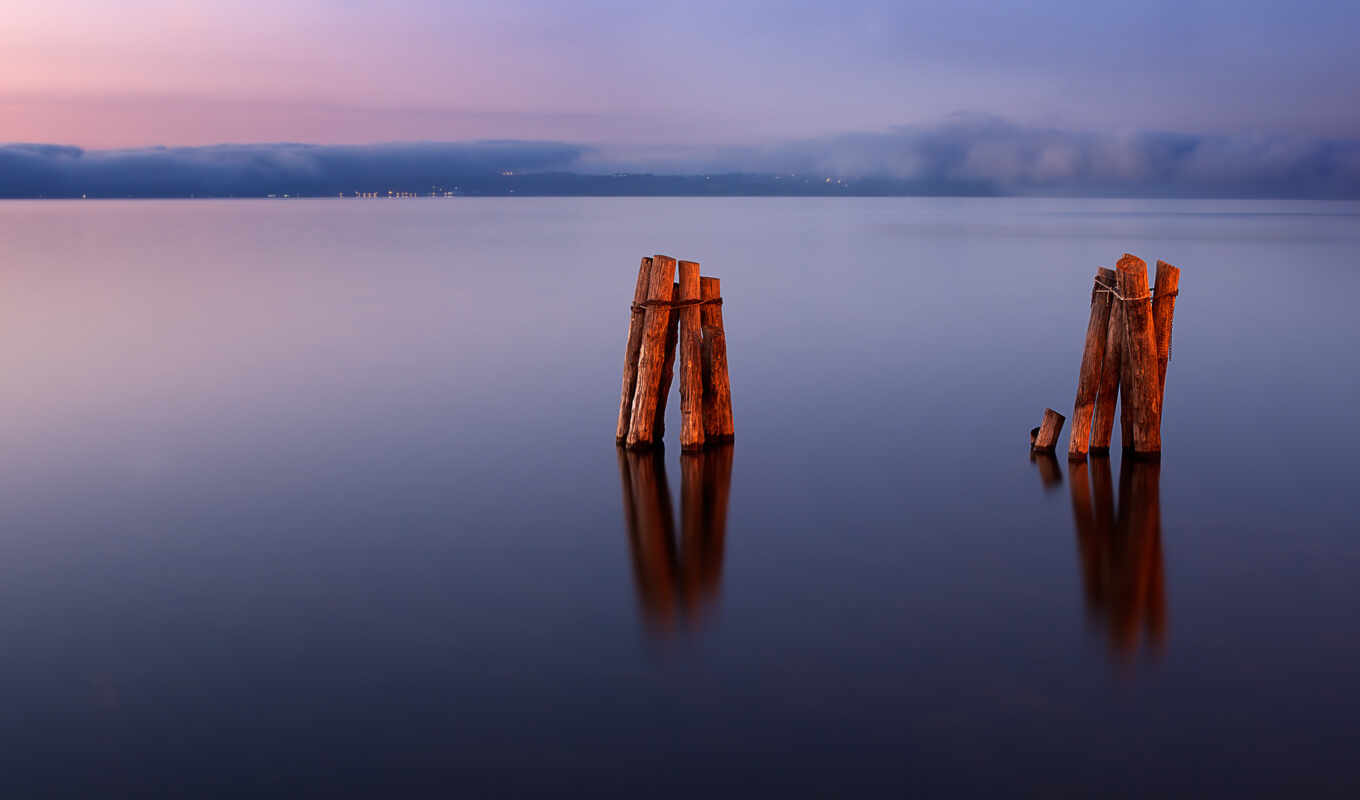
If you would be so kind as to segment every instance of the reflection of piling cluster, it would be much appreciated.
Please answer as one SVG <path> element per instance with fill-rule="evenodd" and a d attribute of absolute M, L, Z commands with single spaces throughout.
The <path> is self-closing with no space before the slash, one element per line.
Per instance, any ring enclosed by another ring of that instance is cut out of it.
<path fill-rule="evenodd" d="M 680 620 L 693 620 L 716 595 L 721 578 L 732 461 L 732 445 L 726 445 L 681 455 L 682 474 L 680 535 L 677 541 L 671 497 L 665 473 L 664 456 L 660 451 L 618 450 L 625 520 L 627 525 L 640 607 L 649 626 L 657 630 L 672 630 Z"/>
<path fill-rule="evenodd" d="M 1146 263 L 1127 253 L 1119 260 L 1116 271 L 1101 267 L 1096 276 L 1075 404 L 1068 459 L 1082 461 L 1091 453 L 1109 452 L 1117 396 L 1121 395 L 1121 446 L 1130 455 L 1157 457 L 1161 450 L 1161 422 L 1175 302 L 1177 295 L 1180 269 L 1158 260 L 1155 287 L 1149 292 Z M 1046 409 L 1042 425 L 1031 431 L 1031 447 L 1050 452 L 1054 450 L 1065 418 L 1051 409 Z"/>
<path fill-rule="evenodd" d="M 664 416 L 678 349 L 682 422 L 681 445 L 688 451 L 733 440 L 733 423 L 719 278 L 700 277 L 698 262 L 679 261 L 679 282 L 673 283 L 677 261 L 665 255 L 643 258 L 638 273 L 627 341 L 616 440 L 630 448 L 646 448 L 663 441 Z"/>
<path fill-rule="evenodd" d="M 1129 659 L 1137 652 L 1142 635 L 1157 649 L 1164 643 L 1166 627 L 1166 607 L 1161 544 L 1160 465 L 1156 461 L 1126 458 L 1121 463 L 1117 510 L 1114 499 L 1109 458 L 1095 454 L 1087 464 L 1073 463 L 1070 475 L 1071 500 L 1082 568 L 1088 614 L 1106 630 L 1112 652 L 1121 659 Z M 1063 480 L 1057 459 L 1050 453 L 1031 454 L 1046 488 L 1056 488 Z"/>

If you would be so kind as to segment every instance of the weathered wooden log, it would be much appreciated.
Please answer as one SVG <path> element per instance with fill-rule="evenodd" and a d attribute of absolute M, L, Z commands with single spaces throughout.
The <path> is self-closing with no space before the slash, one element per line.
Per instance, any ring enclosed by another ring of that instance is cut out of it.
<path fill-rule="evenodd" d="M 680 378 L 681 424 L 680 438 L 682 449 L 690 451 L 702 449 L 705 442 L 704 417 L 703 367 L 701 357 L 701 313 L 699 303 L 701 294 L 700 265 L 696 262 L 681 260 L 679 264 L 678 301 L 693 303 L 679 308 L 678 353 Z"/>
<path fill-rule="evenodd" d="M 1045 409 L 1041 425 L 1031 431 L 1031 445 L 1034 450 L 1042 452 L 1054 452 L 1062 428 L 1066 417 L 1051 409 Z"/>
<path fill-rule="evenodd" d="M 643 338 L 639 353 L 637 381 L 626 444 L 631 448 L 645 448 L 653 445 L 656 414 L 661 388 L 662 372 L 666 356 L 666 342 L 671 310 L 669 306 L 673 296 L 676 260 L 667 256 L 654 256 L 648 288 L 648 303 L 656 303 L 647 307 L 644 322 Z"/>
<path fill-rule="evenodd" d="M 1091 296 L 1090 312 L 1077 388 L 1068 453 L 1069 460 L 1081 461 L 1085 459 L 1090 446 L 1092 421 L 1101 378 L 1101 372 L 1107 338 L 1112 295 L 1102 286 L 1112 286 L 1117 274 L 1112 270 L 1102 267 L 1096 275 Z"/>
<path fill-rule="evenodd" d="M 1178 289 L 1180 269 L 1160 260 L 1157 263 L 1152 308 L 1154 329 L 1156 334 L 1158 374 L 1159 384 L 1159 425 L 1165 397 L 1165 379 L 1170 356 L 1174 310 Z"/>
<path fill-rule="evenodd" d="M 701 282 L 701 299 L 707 302 L 701 306 L 702 334 L 702 352 L 704 383 L 704 402 L 703 406 L 705 441 L 709 445 L 733 441 L 734 436 L 733 417 L 725 335 L 721 301 L 720 278 L 702 277 Z"/>
<path fill-rule="evenodd" d="M 1120 293 L 1123 297 L 1124 315 L 1123 387 L 1125 401 L 1130 408 L 1133 431 L 1133 453 L 1147 457 L 1156 457 L 1161 451 L 1160 424 L 1160 383 L 1157 370 L 1157 349 L 1146 265 L 1142 260 L 1126 253 L 1117 266 Z"/>
<path fill-rule="evenodd" d="M 642 342 L 646 309 L 642 304 L 646 302 L 653 259 L 645 256 L 641 261 L 636 283 L 626 343 L 620 402 L 616 431 L 616 441 L 621 444 L 626 441 L 630 424 L 632 405 L 636 388 L 638 368 L 638 357 Z"/>
<path fill-rule="evenodd" d="M 1090 451 L 1091 455 L 1108 454 L 1115 420 L 1116 406 L 1120 392 L 1123 340 L 1122 304 L 1110 293 L 1110 308 L 1105 347 L 1093 419 Z M 1111 290 L 1117 290 L 1117 278 L 1107 283 Z"/>
<path fill-rule="evenodd" d="M 668 323 L 665 345 L 665 356 L 661 374 L 653 434 L 655 442 L 664 444 L 665 416 L 674 375 L 674 368 L 678 339 L 678 326 L 679 316 L 676 309 L 672 308 Z M 673 283 L 672 298 L 678 297 L 679 283 Z"/>

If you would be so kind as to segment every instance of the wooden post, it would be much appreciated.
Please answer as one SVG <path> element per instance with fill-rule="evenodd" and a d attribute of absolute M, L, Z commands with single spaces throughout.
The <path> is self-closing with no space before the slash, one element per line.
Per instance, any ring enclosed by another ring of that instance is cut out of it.
<path fill-rule="evenodd" d="M 1052 452 L 1055 448 L 1066 417 L 1051 409 L 1045 409 L 1041 426 L 1031 430 L 1031 443 L 1034 450 L 1044 452 Z"/>
<path fill-rule="evenodd" d="M 1109 452 L 1121 379 L 1123 339 L 1122 306 L 1113 295 L 1108 295 L 1111 303 L 1104 354 L 1092 427 L 1092 438 L 1090 450 L 1091 455 L 1103 455 Z M 1117 278 L 1107 284 L 1117 290 Z"/>
<path fill-rule="evenodd" d="M 701 354 L 701 313 L 699 304 L 701 292 L 700 265 L 696 262 L 681 260 L 679 264 L 679 301 L 696 303 L 678 309 L 679 325 L 679 361 L 681 412 L 682 418 L 680 438 L 682 449 L 690 451 L 702 449 L 705 442 L 703 413 L 704 399 Z"/>
<path fill-rule="evenodd" d="M 668 321 L 665 345 L 665 357 L 662 367 L 653 434 L 654 441 L 664 444 L 665 416 L 673 380 L 678 338 L 678 324 L 679 316 L 676 310 L 672 308 Z M 673 283 L 672 298 L 678 297 L 679 283 Z"/>
<path fill-rule="evenodd" d="M 1116 333 L 1120 343 L 1120 380 L 1119 397 L 1121 436 L 1121 451 L 1132 453 L 1134 445 L 1132 401 L 1129 396 L 1130 376 L 1128 371 L 1130 364 L 1129 360 L 1125 318 L 1127 314 L 1125 304 L 1116 297 L 1113 302 L 1118 309 L 1118 329 Z M 1118 282 L 1116 278 L 1116 290 L 1118 290 Z"/>
<path fill-rule="evenodd" d="M 1077 389 L 1068 455 L 1069 460 L 1080 461 L 1086 459 L 1091 437 L 1091 427 L 1100 381 L 1108 330 L 1112 295 L 1101 286 L 1113 286 L 1117 274 L 1112 270 L 1102 267 L 1096 275 L 1091 297 L 1090 312 Z"/>
<path fill-rule="evenodd" d="M 644 256 L 641 261 L 637 278 L 626 344 L 619 412 L 616 430 L 616 442 L 622 444 L 626 441 L 630 425 L 632 405 L 636 388 L 638 368 L 638 357 L 642 341 L 646 309 L 642 305 L 647 299 L 649 282 L 653 259 Z"/>
<path fill-rule="evenodd" d="M 700 279 L 701 289 L 701 299 L 708 302 L 701 306 L 702 334 L 702 353 L 704 384 L 704 429 L 706 444 L 732 442 L 734 435 L 733 418 L 724 325 L 722 313 L 720 279 L 704 277 Z"/>
<path fill-rule="evenodd" d="M 637 382 L 626 443 L 629 448 L 643 448 L 652 446 L 655 420 L 661 386 L 662 371 L 666 355 L 667 332 L 671 311 L 668 305 L 653 305 L 646 309 L 642 342 L 639 353 Z M 670 303 L 673 293 L 673 279 L 676 267 L 675 259 L 657 254 L 654 258 L 648 288 L 648 301 Z"/>
<path fill-rule="evenodd" d="M 1159 388 L 1159 427 L 1165 392 L 1165 378 L 1169 361 L 1174 312 L 1180 272 L 1178 268 L 1159 260 L 1157 264 L 1152 308 L 1154 328 L 1156 335 Z"/>
<path fill-rule="evenodd" d="M 1124 354 L 1123 380 L 1125 401 L 1130 406 L 1133 430 L 1133 453 L 1154 458 L 1160 454 L 1160 385 L 1157 369 L 1157 350 L 1146 264 L 1135 256 L 1124 254 L 1117 266 L 1120 293 L 1124 298 Z"/>

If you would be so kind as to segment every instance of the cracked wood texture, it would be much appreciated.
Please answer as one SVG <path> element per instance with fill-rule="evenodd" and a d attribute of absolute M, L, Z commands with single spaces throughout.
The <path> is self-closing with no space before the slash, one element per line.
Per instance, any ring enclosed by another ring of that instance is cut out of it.
<path fill-rule="evenodd" d="M 701 449 L 705 442 L 703 414 L 704 397 L 701 352 L 701 308 L 697 304 L 678 308 L 679 325 L 678 334 L 679 385 L 681 406 L 681 427 L 680 438 L 682 449 L 689 451 Z M 678 300 L 683 301 L 699 301 L 701 292 L 700 265 L 696 262 L 681 260 L 679 264 Z"/>
<path fill-rule="evenodd" d="M 1120 387 L 1123 341 L 1122 304 L 1112 295 L 1108 295 L 1111 304 L 1106 333 L 1106 342 L 1098 387 L 1093 421 L 1090 454 L 1105 454 L 1109 452 L 1115 418 L 1115 413 Z M 1117 288 L 1116 278 L 1107 284 Z"/>
<path fill-rule="evenodd" d="M 1159 388 L 1158 419 L 1159 428 L 1164 406 L 1165 388 L 1165 379 L 1169 362 L 1175 302 L 1178 291 L 1180 270 L 1172 265 L 1160 260 L 1157 262 L 1152 312 L 1156 339 Z"/>
<path fill-rule="evenodd" d="M 668 323 L 665 345 L 665 357 L 662 368 L 660 390 L 658 396 L 654 427 L 654 440 L 659 443 L 663 441 L 665 429 L 665 414 L 673 381 L 678 337 L 678 312 L 672 308 Z M 679 282 L 674 282 L 671 297 L 676 298 L 679 292 Z"/>
<path fill-rule="evenodd" d="M 1130 410 L 1133 430 L 1133 453 L 1150 456 L 1159 454 L 1161 449 L 1160 426 L 1161 391 L 1157 368 L 1157 349 L 1146 265 L 1142 260 L 1126 253 L 1119 261 L 1117 268 L 1120 293 L 1126 298 L 1123 302 L 1124 345 L 1122 375 L 1125 401 Z"/>
<path fill-rule="evenodd" d="M 1108 330 L 1112 295 L 1101 286 L 1113 286 L 1116 276 L 1115 271 L 1102 267 L 1095 276 L 1091 298 L 1089 318 L 1074 408 L 1068 454 L 1069 460 L 1085 460 L 1091 439 L 1091 428 L 1100 381 Z"/>
<path fill-rule="evenodd" d="M 654 428 L 661 386 L 663 365 L 666 359 L 666 344 L 671 310 L 667 305 L 651 306 L 646 309 L 642 342 L 639 353 L 637 381 L 626 444 L 631 448 L 651 447 L 654 442 Z M 648 289 L 648 300 L 669 303 L 673 295 L 676 260 L 667 256 L 655 255 L 653 260 Z"/>
<path fill-rule="evenodd" d="M 630 425 L 632 405 L 636 388 L 639 352 L 641 347 L 646 310 L 639 307 L 647 298 L 652 261 L 650 257 L 643 257 L 641 261 L 635 288 L 626 343 L 620 402 L 616 431 L 616 442 L 621 444 L 626 441 Z"/>
<path fill-rule="evenodd" d="M 734 437 L 733 416 L 722 306 L 717 303 L 709 303 L 701 306 L 702 334 L 702 355 L 704 382 L 704 429 L 706 444 L 712 444 L 732 441 Z M 700 281 L 701 300 L 721 300 L 721 289 L 720 278 L 702 277 Z"/>
<path fill-rule="evenodd" d="M 1045 409 L 1041 426 L 1031 431 L 1032 449 L 1043 452 L 1052 452 L 1055 448 L 1065 421 L 1065 417 L 1052 409 Z"/>

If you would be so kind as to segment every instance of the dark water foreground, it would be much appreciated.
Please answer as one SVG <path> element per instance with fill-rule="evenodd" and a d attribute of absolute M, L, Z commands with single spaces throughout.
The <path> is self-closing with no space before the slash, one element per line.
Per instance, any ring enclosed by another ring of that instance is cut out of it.
<path fill-rule="evenodd" d="M 1353 204 L 995 200 L 523 200 L 519 201 L 0 203 L 0 709 L 0 796 L 515 796 L 537 792 L 611 796 L 750 796 L 767 787 L 785 796 L 1016 795 L 1349 796 L 1358 791 L 1360 566 L 1355 483 L 1360 206 Z M 723 280 L 737 443 L 699 456 L 617 452 L 612 439 L 628 303 L 639 256 L 657 251 L 699 260 Z M 1046 405 L 1067 413 L 1072 402 L 1093 272 L 1126 251 L 1182 267 L 1160 464 L 1028 459 L 1027 434 Z"/>

